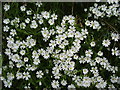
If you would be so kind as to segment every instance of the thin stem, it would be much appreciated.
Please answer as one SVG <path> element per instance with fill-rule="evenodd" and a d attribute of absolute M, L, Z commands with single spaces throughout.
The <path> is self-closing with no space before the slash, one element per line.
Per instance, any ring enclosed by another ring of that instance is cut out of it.
<path fill-rule="evenodd" d="M 73 0 L 72 5 L 72 16 L 74 12 L 74 0 Z"/>
<path fill-rule="evenodd" d="M 101 21 L 103 21 L 111 28 L 117 33 L 119 32 L 110 24 L 104 20 Z"/>

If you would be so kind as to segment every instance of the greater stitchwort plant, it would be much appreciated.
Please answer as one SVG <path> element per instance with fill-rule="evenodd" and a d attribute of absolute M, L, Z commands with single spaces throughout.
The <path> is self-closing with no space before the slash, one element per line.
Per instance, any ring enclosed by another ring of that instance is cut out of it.
<path fill-rule="evenodd" d="M 34 90 L 51 89 L 49 90 L 55 89 L 59 89 L 63 90 L 70 89 L 77 89 L 79 90 L 88 88 L 89 89 L 97 89 L 104 88 L 108 89 L 115 88 L 119 88 L 120 84 L 120 41 L 119 43 L 120 37 L 120 4 L 116 1 L 112 0 L 108 0 L 110 3 L 91 3 L 86 7 L 82 7 L 82 11 L 78 10 L 72 15 L 68 12 L 64 12 L 64 10 L 59 8 L 59 5 L 64 5 L 64 3 L 45 3 L 40 2 L 34 3 L 26 3 L 28 2 L 21 3 L 15 2 L 17 3 L 3 3 L 3 32 L 2 30 L 3 38 L 2 51 L 3 65 L 1 69 L 0 68 L 0 73 L 2 73 L 1 79 L 3 83 L 3 90 L 9 88 L 13 90 L 22 90 L 27 89 Z M 78 5 L 82 5 L 81 3 L 77 3 Z M 57 8 L 49 8 L 53 6 Z M 86 6 L 86 3 L 82 4 Z M 78 13 L 83 12 L 80 14 Z"/>

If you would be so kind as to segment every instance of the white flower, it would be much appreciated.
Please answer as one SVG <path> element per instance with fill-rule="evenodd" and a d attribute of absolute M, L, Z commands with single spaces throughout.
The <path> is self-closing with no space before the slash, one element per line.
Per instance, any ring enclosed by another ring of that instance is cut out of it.
<path fill-rule="evenodd" d="M 101 51 L 100 50 L 97 54 L 99 55 L 97 56 L 103 56 L 103 52 Z"/>
<path fill-rule="evenodd" d="M 23 79 L 28 80 L 30 80 L 28 79 L 32 77 L 30 75 L 29 72 L 24 72 L 23 75 Z"/>
<path fill-rule="evenodd" d="M 88 34 L 88 30 L 86 29 L 81 29 L 82 33 L 81 31 L 82 35 L 87 35 Z"/>
<path fill-rule="evenodd" d="M 41 19 L 38 21 L 40 25 L 43 24 L 43 19 Z"/>
<path fill-rule="evenodd" d="M 102 61 L 102 58 L 98 57 L 96 57 L 95 60 L 98 64 L 99 63 Z"/>
<path fill-rule="evenodd" d="M 71 85 L 68 85 L 68 90 L 71 89 L 75 89 L 75 87 L 72 83 Z"/>
<path fill-rule="evenodd" d="M 4 10 L 7 11 L 10 9 L 10 5 L 6 4 L 4 6 Z"/>
<path fill-rule="evenodd" d="M 104 79 L 100 76 L 98 76 L 97 79 L 98 82 L 102 82 L 103 80 Z"/>
<path fill-rule="evenodd" d="M 41 31 L 44 38 L 45 37 L 46 38 L 48 36 L 49 32 L 47 29 L 47 27 L 41 29 L 43 30 Z"/>
<path fill-rule="evenodd" d="M 103 81 L 99 83 L 97 83 L 95 87 L 100 88 L 105 88 L 107 84 L 107 83 Z"/>
<path fill-rule="evenodd" d="M 14 54 L 12 57 L 12 61 L 17 62 L 21 61 L 20 60 L 20 56 L 18 54 Z"/>
<path fill-rule="evenodd" d="M 82 85 L 85 87 L 89 87 L 91 82 L 91 78 L 84 76 L 86 77 L 83 77 Z"/>
<path fill-rule="evenodd" d="M 100 29 L 101 27 L 98 21 L 95 20 L 90 22 L 90 27 L 93 27 L 93 29 Z"/>
<path fill-rule="evenodd" d="M 78 59 L 78 55 L 75 54 L 73 58 L 76 59 Z"/>
<path fill-rule="evenodd" d="M 109 88 L 108 86 L 109 90 L 111 90 L 116 87 L 112 84 L 110 86 L 109 84 Z"/>
<path fill-rule="evenodd" d="M 85 53 L 86 56 L 91 57 L 92 53 L 93 54 L 92 50 L 88 49 L 90 50 L 86 50 Z"/>
<path fill-rule="evenodd" d="M 69 70 L 74 70 L 74 66 L 72 65 L 70 65 L 68 66 Z"/>
<path fill-rule="evenodd" d="M 28 18 L 24 20 L 26 21 L 24 22 L 29 23 L 30 21 L 30 19 Z"/>
<path fill-rule="evenodd" d="M 44 53 L 43 57 L 46 59 L 48 59 L 50 56 L 48 52 L 47 52 L 45 53 Z"/>
<path fill-rule="evenodd" d="M 116 83 L 118 81 L 118 77 L 117 77 L 115 75 L 111 76 L 111 79 L 110 79 L 112 83 Z"/>
<path fill-rule="evenodd" d="M 39 85 L 40 87 L 42 84 L 40 80 Z"/>
<path fill-rule="evenodd" d="M 51 25 L 55 24 L 54 23 L 54 19 L 49 19 L 48 23 Z"/>
<path fill-rule="evenodd" d="M 117 83 L 120 84 L 120 77 L 118 77 Z"/>
<path fill-rule="evenodd" d="M 91 47 L 94 47 L 95 46 L 95 42 L 93 41 L 90 43 Z"/>
<path fill-rule="evenodd" d="M 112 40 L 117 41 L 120 39 L 120 35 L 115 33 L 111 33 Z"/>
<path fill-rule="evenodd" d="M 82 84 L 82 86 L 88 88 L 86 87 L 90 87 L 90 82 L 88 81 L 83 81 Z"/>
<path fill-rule="evenodd" d="M 32 53 L 32 58 L 36 59 L 39 58 L 39 54 L 34 50 Z M 35 61 L 36 61 L 36 60 L 35 59 Z"/>
<path fill-rule="evenodd" d="M 49 71 L 47 68 L 45 71 L 48 75 Z"/>
<path fill-rule="evenodd" d="M 4 81 L 6 79 L 2 76 L 1 75 L 0 80 Z"/>
<path fill-rule="evenodd" d="M 23 21 L 20 25 L 21 30 L 22 29 L 25 29 L 26 27 L 26 25 Z"/>
<path fill-rule="evenodd" d="M 23 74 L 19 72 L 17 72 L 16 75 L 17 79 L 22 79 L 23 78 Z"/>
<path fill-rule="evenodd" d="M 28 57 L 24 57 L 24 62 L 28 62 Z"/>
<path fill-rule="evenodd" d="M 6 32 L 8 32 L 9 28 L 10 29 L 7 25 L 3 27 L 3 31 Z"/>
<path fill-rule="evenodd" d="M 53 47 L 57 46 L 56 45 L 55 41 L 51 40 L 50 41 L 49 46 Z"/>
<path fill-rule="evenodd" d="M 13 80 L 14 78 L 14 74 L 8 72 L 7 75 L 7 79 L 9 80 Z"/>
<path fill-rule="evenodd" d="M 111 43 L 109 39 L 105 39 L 107 40 L 103 40 L 102 44 L 104 45 L 102 46 L 108 47 Z"/>
<path fill-rule="evenodd" d="M 36 72 L 36 77 L 38 78 L 42 78 L 42 77 L 44 74 L 41 70 Z"/>
<path fill-rule="evenodd" d="M 24 89 L 30 89 L 30 88 L 29 84 L 28 86 L 24 86 Z"/>
<path fill-rule="evenodd" d="M 21 6 L 20 9 L 21 11 L 25 11 L 26 9 L 26 7 L 25 6 Z"/>
<path fill-rule="evenodd" d="M 3 82 L 5 87 L 11 88 L 10 87 L 12 86 L 12 82 L 9 80 L 6 81 L 5 79 Z"/>
<path fill-rule="evenodd" d="M 59 84 L 58 80 L 53 80 L 51 84 L 53 88 L 59 88 Z"/>
<path fill-rule="evenodd" d="M 20 50 L 20 54 L 22 55 L 25 55 L 25 50 Z"/>
<path fill-rule="evenodd" d="M 56 25 L 57 33 L 59 33 L 59 34 L 64 32 L 65 31 L 64 28 L 57 26 Z"/>
<path fill-rule="evenodd" d="M 12 68 L 14 67 L 12 66 L 15 66 L 13 62 L 11 61 L 9 61 L 9 67 Z"/>
<path fill-rule="evenodd" d="M 88 69 L 83 69 L 83 74 L 87 74 L 88 73 Z"/>
<path fill-rule="evenodd" d="M 37 22 L 34 20 L 33 20 L 30 26 L 32 28 L 36 29 L 38 26 Z"/>
<path fill-rule="evenodd" d="M 86 26 L 90 26 L 90 21 L 88 20 L 86 20 L 85 24 Z"/>
<path fill-rule="evenodd" d="M 33 62 L 36 66 L 37 65 L 40 63 L 40 60 L 38 59 L 34 59 Z"/>
<path fill-rule="evenodd" d="M 36 45 L 36 40 L 31 38 L 29 41 L 28 47 L 31 48 L 31 47 Z"/>
<path fill-rule="evenodd" d="M 75 38 L 81 38 L 82 36 L 82 35 L 78 30 L 75 34 Z"/>
<path fill-rule="evenodd" d="M 33 66 L 29 68 L 29 70 L 34 71 L 38 68 L 37 67 L 33 65 Z"/>
<path fill-rule="evenodd" d="M 59 47 L 59 48 L 64 49 L 65 47 L 65 45 L 64 44 L 60 44 Z"/>
<path fill-rule="evenodd" d="M 66 34 L 62 34 L 64 35 L 58 35 L 60 36 L 60 40 L 63 40 L 67 38 Z"/>
<path fill-rule="evenodd" d="M 62 79 L 61 83 L 64 87 L 65 86 L 67 85 L 67 81 L 63 80 Z"/>
<path fill-rule="evenodd" d="M 51 16 L 53 20 L 57 20 L 57 18 L 58 16 L 54 14 L 51 15 Z"/>
<path fill-rule="evenodd" d="M 41 2 L 37 2 L 36 5 L 36 6 L 41 7 L 42 3 Z"/>
<path fill-rule="evenodd" d="M 11 29 L 10 35 L 15 36 L 17 34 L 15 29 Z"/>
<path fill-rule="evenodd" d="M 30 10 L 28 10 L 26 11 L 27 15 L 31 15 L 32 13 L 32 11 Z"/>
<path fill-rule="evenodd" d="M 87 8 L 85 8 L 84 11 L 87 12 Z"/>
<path fill-rule="evenodd" d="M 112 55 L 114 55 L 119 56 L 120 54 L 120 49 L 119 51 L 117 47 L 116 46 L 113 50 L 112 48 Z"/>
<path fill-rule="evenodd" d="M 44 12 L 41 12 L 42 16 L 46 19 L 50 18 L 50 13 L 46 11 L 42 11 Z"/>
<path fill-rule="evenodd" d="M 18 61 L 16 65 L 17 67 L 18 68 L 19 68 L 23 66 L 24 66 L 24 62 L 23 61 L 19 61 L 19 63 Z"/>
<path fill-rule="evenodd" d="M 6 55 L 10 55 L 11 54 L 11 50 L 9 49 L 5 49 L 5 53 Z"/>
<path fill-rule="evenodd" d="M 9 24 L 10 22 L 11 21 L 7 18 L 8 19 L 4 19 L 3 22 L 5 24 Z"/>
<path fill-rule="evenodd" d="M 68 18 L 68 22 L 72 25 L 74 25 L 75 21 L 75 17 L 71 15 L 69 15 Z"/>

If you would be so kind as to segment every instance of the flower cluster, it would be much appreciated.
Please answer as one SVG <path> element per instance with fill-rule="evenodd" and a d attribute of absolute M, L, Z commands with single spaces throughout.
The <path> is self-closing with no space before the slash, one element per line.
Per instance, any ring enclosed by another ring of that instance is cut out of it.
<path fill-rule="evenodd" d="M 89 10 L 90 11 L 89 16 L 89 17 L 93 16 L 91 14 L 92 13 L 94 16 L 95 19 L 96 17 L 96 19 L 100 17 L 102 18 L 107 17 L 109 17 L 116 16 L 116 17 L 120 15 L 119 11 L 120 13 L 119 9 L 120 5 L 118 4 L 114 4 L 106 6 L 105 4 L 99 6 L 99 5 L 95 3 L 94 6 L 90 7 Z"/>
<path fill-rule="evenodd" d="M 107 1 L 109 4 L 118 3 L 120 1 L 118 0 L 107 0 Z M 102 0 L 96 0 L 96 2 L 100 2 Z"/>
<path fill-rule="evenodd" d="M 13 19 L 6 16 L 3 19 L 3 29 L 4 39 L 3 44 L 5 45 L 3 55 L 5 60 L 3 63 L 2 71 L 2 75 L 0 78 L 3 82 L 4 88 L 27 89 L 37 89 L 37 90 L 45 88 L 69 88 L 67 89 L 74 88 L 87 88 L 91 87 L 100 88 L 118 88 L 120 81 L 119 68 L 115 62 L 119 62 L 118 60 L 120 57 L 120 52 L 119 48 L 117 44 L 120 38 L 119 32 L 107 32 L 108 37 L 104 36 L 100 38 L 96 36 L 96 30 L 91 31 L 90 26 L 93 29 L 101 30 L 103 28 L 101 23 L 96 20 L 100 17 L 102 18 L 107 16 L 109 19 L 111 15 L 112 16 L 119 17 L 117 9 L 118 5 L 114 4 L 108 7 L 105 5 L 100 6 L 96 4 L 94 6 L 96 7 L 90 7 L 89 13 L 94 16 L 95 20 L 90 20 L 85 18 L 84 26 L 80 27 L 76 22 L 76 18 L 71 15 L 66 15 L 59 21 L 60 17 L 53 12 L 45 11 L 41 8 L 44 3 L 39 2 L 34 4 L 37 10 L 35 11 L 27 7 L 28 3 L 19 7 L 19 11 L 27 16 L 21 18 L 16 15 Z M 5 14 L 6 13 L 11 10 L 10 5 L 6 4 L 3 5 Z M 19 83 L 20 86 L 17 87 L 15 86 Z M 89 14 L 87 18 L 90 18 Z M 97 33 L 99 37 L 100 33 Z M 0 72 L 1 74 L 1 69 Z"/>

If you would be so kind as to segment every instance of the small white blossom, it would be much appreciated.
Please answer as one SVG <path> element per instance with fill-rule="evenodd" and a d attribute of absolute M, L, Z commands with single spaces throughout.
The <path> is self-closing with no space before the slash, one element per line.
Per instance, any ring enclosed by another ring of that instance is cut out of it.
<path fill-rule="evenodd" d="M 24 20 L 26 21 L 25 22 L 28 24 L 30 21 L 30 19 L 28 18 Z"/>
<path fill-rule="evenodd" d="M 65 86 L 67 85 L 67 81 L 66 80 L 62 80 L 61 83 L 64 87 Z"/>
<path fill-rule="evenodd" d="M 26 25 L 23 21 L 20 25 L 21 30 L 22 29 L 25 29 L 26 27 Z"/>
<path fill-rule="evenodd" d="M 102 44 L 104 45 L 102 46 L 108 47 L 111 43 L 109 39 L 105 39 L 107 40 L 103 40 Z"/>
<path fill-rule="evenodd" d="M 46 11 L 42 11 L 44 12 L 41 12 L 42 16 L 46 19 L 50 18 L 50 13 Z"/>
<path fill-rule="evenodd" d="M 17 79 L 22 79 L 23 78 L 23 74 L 19 72 L 17 72 L 16 75 Z"/>
<path fill-rule="evenodd" d="M 112 40 L 117 41 L 120 39 L 120 35 L 115 33 L 111 33 Z"/>
<path fill-rule="evenodd" d="M 59 82 L 57 80 L 53 80 L 51 84 L 53 88 L 59 88 Z"/>
<path fill-rule="evenodd" d="M 7 11 L 10 9 L 10 5 L 6 4 L 4 6 L 4 10 Z"/>
<path fill-rule="evenodd" d="M 36 72 L 36 77 L 38 78 L 42 78 L 42 77 L 44 74 L 41 70 Z"/>
<path fill-rule="evenodd" d="M 11 21 L 7 18 L 8 19 L 4 19 L 3 22 L 5 24 L 9 24 L 10 22 Z"/>
<path fill-rule="evenodd" d="M 11 29 L 7 26 L 4 26 L 3 29 L 4 32 L 8 32 L 9 29 Z"/>
<path fill-rule="evenodd" d="M 20 54 L 23 55 L 25 55 L 26 51 L 25 53 L 25 50 L 20 50 Z"/>
<path fill-rule="evenodd" d="M 92 53 L 93 54 L 92 50 L 86 50 L 85 53 L 86 56 L 91 57 Z"/>
<path fill-rule="evenodd" d="M 95 42 L 93 41 L 90 43 L 91 47 L 94 47 L 95 46 Z"/>
<path fill-rule="evenodd" d="M 37 65 L 40 63 L 40 60 L 38 59 L 34 59 L 33 62 L 36 66 Z"/>
<path fill-rule="evenodd" d="M 30 75 L 29 72 L 24 72 L 23 75 L 23 79 L 28 80 L 30 80 L 28 79 L 32 77 Z"/>
<path fill-rule="evenodd" d="M 53 19 L 49 19 L 48 23 L 51 25 L 55 24 L 54 23 L 54 20 Z"/>
<path fill-rule="evenodd" d="M 36 6 L 41 7 L 42 3 L 41 2 L 37 2 L 36 5 Z"/>
<path fill-rule="evenodd" d="M 21 11 L 25 11 L 26 9 L 26 7 L 25 6 L 21 6 L 20 9 Z"/>
<path fill-rule="evenodd" d="M 97 56 L 103 56 L 103 52 L 101 51 L 100 50 L 97 54 L 99 55 Z"/>
<path fill-rule="evenodd" d="M 30 10 L 28 10 L 26 11 L 27 15 L 31 15 L 32 13 L 32 11 Z"/>
<path fill-rule="evenodd" d="M 33 20 L 30 26 L 30 28 L 32 28 L 36 29 L 38 26 L 37 22 L 34 20 Z"/>
<path fill-rule="evenodd" d="M 116 46 L 113 50 L 112 48 L 112 55 L 119 56 L 120 54 L 120 49 L 119 51 L 117 47 Z"/>
<path fill-rule="evenodd" d="M 88 73 L 88 69 L 83 69 L 83 74 L 87 74 Z"/>
<path fill-rule="evenodd" d="M 24 57 L 24 62 L 28 62 L 29 58 L 28 60 L 28 57 Z"/>

